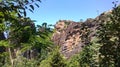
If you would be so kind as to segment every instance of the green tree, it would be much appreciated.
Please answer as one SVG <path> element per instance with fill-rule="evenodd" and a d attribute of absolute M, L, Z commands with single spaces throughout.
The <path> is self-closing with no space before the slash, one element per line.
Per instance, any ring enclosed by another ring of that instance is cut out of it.
<path fill-rule="evenodd" d="M 65 67 L 99 67 L 99 54 L 100 44 L 96 43 L 98 39 L 96 38 L 90 42 L 92 43 L 88 45 L 87 44 L 84 48 L 83 46 L 82 52 L 81 50 L 80 53 L 75 55 L 68 60 L 67 62 L 67 66 Z"/>
<path fill-rule="evenodd" d="M 109 21 L 104 23 L 102 26 L 101 30 L 99 32 L 99 37 L 98 35 L 99 39 L 99 43 L 103 46 L 101 46 L 99 51 L 100 51 L 101 54 L 100 55 L 101 60 L 100 61 L 100 66 L 103 67 L 120 67 L 120 6 L 117 7 L 117 6 L 116 2 L 113 2 L 114 6 L 112 12 L 112 14 L 110 16 L 110 20 Z"/>
<path fill-rule="evenodd" d="M 34 44 L 33 48 L 37 49 L 39 54 L 38 56 L 39 60 L 39 62 L 40 62 L 46 58 L 48 56 L 49 52 L 51 52 L 55 45 L 53 45 L 53 41 L 52 43 L 51 38 L 53 33 L 53 29 L 49 27 L 50 26 L 46 24 L 48 23 L 43 23 L 42 25 L 37 25 L 37 30 L 35 36 L 31 37 L 31 41 L 30 39 L 31 42 L 29 43 L 34 43 Z M 45 24 L 45 26 L 43 25 Z"/>
<path fill-rule="evenodd" d="M 26 9 L 30 10 L 32 13 L 34 9 L 34 5 L 36 5 L 38 8 L 39 6 L 37 3 L 37 1 L 42 2 L 39 0 L 0 0 L 0 33 L 3 34 L 3 32 L 7 31 L 8 30 L 10 32 L 7 37 L 9 37 L 5 40 L 0 40 L 0 47 L 4 47 L 5 49 L 4 53 L 3 51 L 1 55 L 1 56 L 6 52 L 9 54 L 4 54 L 10 57 L 6 57 L 7 59 L 11 61 L 10 66 L 14 67 L 13 66 L 14 57 L 15 59 L 17 56 L 18 51 L 20 51 L 21 47 L 23 47 L 22 43 L 27 43 L 29 40 L 30 36 L 34 34 L 33 28 L 34 24 L 31 23 L 34 23 L 30 20 L 32 19 L 26 18 L 27 13 L 26 15 Z"/>
<path fill-rule="evenodd" d="M 60 53 L 58 47 L 51 52 L 50 56 L 47 57 L 49 58 L 47 58 L 40 63 L 40 67 L 65 67 L 66 63 L 64 62 L 64 58 L 63 57 Z"/>
<path fill-rule="evenodd" d="M 34 9 L 34 5 L 36 5 L 38 7 L 40 6 L 36 3 L 38 2 L 36 1 L 41 2 L 41 0 L 0 0 L 0 12 L 3 13 L 3 16 L 0 17 L 3 18 L 6 20 L 10 20 L 11 18 L 11 14 L 10 16 L 11 12 L 13 12 L 17 13 L 18 17 L 26 16 L 26 9 L 30 10 L 32 13 Z M 13 17 L 12 19 L 14 19 Z"/>
<path fill-rule="evenodd" d="M 79 54 L 77 54 L 71 57 L 71 58 L 67 60 L 66 67 L 80 67 L 80 63 L 78 62 L 79 56 L 80 58 Z"/>

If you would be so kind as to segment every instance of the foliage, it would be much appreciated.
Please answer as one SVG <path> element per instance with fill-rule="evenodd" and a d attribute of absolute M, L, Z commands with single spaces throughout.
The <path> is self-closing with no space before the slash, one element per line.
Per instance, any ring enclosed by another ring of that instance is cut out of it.
<path fill-rule="evenodd" d="M 6 20 L 10 20 L 11 18 L 11 12 L 13 12 L 17 13 L 18 17 L 26 16 L 26 9 L 31 10 L 29 11 L 33 12 L 34 8 L 33 4 L 37 6 L 38 7 L 40 6 L 36 3 L 38 2 L 36 1 L 41 2 L 40 0 L 0 0 L 0 12 L 3 13 L 3 16 L 0 17 L 3 18 Z M 14 19 L 13 17 L 12 19 Z"/>
<path fill-rule="evenodd" d="M 82 51 L 79 51 L 81 52 L 75 55 L 69 59 L 67 61 L 67 66 L 65 67 L 99 67 L 99 53 L 100 55 L 99 50 L 101 46 L 99 45 L 101 44 L 96 43 L 98 40 L 99 39 L 95 37 L 91 42 L 91 44 L 87 45 L 84 47 L 83 47 Z"/>
<path fill-rule="evenodd" d="M 37 31 L 33 32 L 31 28 L 31 26 L 30 28 L 28 24 L 28 28 L 25 29 L 26 26 L 22 27 L 21 27 L 15 32 L 18 32 L 20 28 L 21 34 L 18 35 L 20 36 L 24 36 L 24 38 L 20 40 L 26 40 L 26 39 L 28 40 L 23 42 L 23 41 L 18 42 L 20 41 L 15 41 L 20 44 L 16 44 L 19 46 L 13 46 L 14 44 L 11 45 L 8 41 L 8 39 L 4 40 L 1 40 L 0 42 L 0 46 L 4 46 L 5 48 L 5 49 L 10 47 L 11 49 L 11 53 L 12 53 L 11 55 L 8 51 L 6 52 L 5 50 L 5 53 L 7 53 L 7 55 L 3 56 L 4 54 L 3 55 L 4 51 L 3 53 L 0 54 L 1 56 L 0 55 L 1 63 L 1 67 L 2 65 L 6 67 L 11 66 L 11 64 L 9 60 L 7 61 L 6 61 L 7 59 L 6 58 L 10 59 L 11 61 L 10 57 L 5 57 L 10 55 L 12 56 L 13 64 L 14 66 L 21 67 L 26 67 L 24 66 L 33 67 L 37 67 L 34 65 L 39 65 L 39 61 L 40 62 L 46 58 L 46 56 L 47 58 L 50 51 L 51 53 L 51 51 L 54 46 L 50 39 L 51 37 L 52 32 L 53 34 L 52 29 L 47 29 L 47 26 L 45 31 L 42 31 L 42 33 L 39 31 Z M 30 52 L 30 54 L 24 55 L 25 53 L 29 52 Z M 23 30 L 27 31 L 22 35 Z M 13 39 L 17 38 L 20 39 L 20 38 L 15 36 Z M 4 62 L 7 62 L 3 64 L 3 59 L 4 60 L 5 60 Z M 25 38 L 25 36 L 27 36 L 30 38 Z M 36 51 L 31 53 L 31 51 L 32 51 L 34 50 Z M 12 51 L 16 49 L 18 51 Z M 39 27 L 38 29 L 40 30 Z M 34 61 L 35 63 L 32 62 Z M 31 35 L 28 35 L 29 34 Z"/>
<path fill-rule="evenodd" d="M 2 52 L 4 53 L 0 53 L 0 66 L 3 66 L 4 64 L 9 62 L 8 58 L 9 60 L 8 56 L 10 55 L 6 52 Z"/>
<path fill-rule="evenodd" d="M 47 27 L 47 24 L 43 24 L 45 31 L 39 31 L 42 30 L 41 28 L 37 28 L 40 30 L 38 31 L 37 32 L 35 26 L 32 20 L 31 19 L 26 17 L 26 11 L 28 8 L 32 13 L 34 9 L 34 5 L 38 7 L 39 7 L 38 2 L 42 2 L 39 0 L 0 0 L 0 33 L 7 32 L 8 35 L 7 36 L 6 34 L 7 38 L 3 40 L 0 40 L 0 44 L 1 50 L 3 50 L 2 46 L 3 47 L 7 50 L 3 51 L 2 51 L 0 59 L 1 59 L 1 67 L 2 65 L 6 67 L 7 67 L 6 65 L 14 67 L 14 63 L 18 66 L 22 67 L 27 66 L 23 63 L 28 62 L 28 66 L 30 62 L 30 66 L 31 65 L 31 59 L 37 60 L 40 61 L 44 59 L 50 51 L 52 46 L 52 42 L 50 41 L 50 37 L 52 33 L 52 29 Z M 6 58 L 8 58 L 8 60 L 6 63 L 3 63 L 2 60 L 7 60 Z M 7 57 L 3 56 L 4 54 L 4 52 L 8 54 Z M 19 56 L 24 58 L 18 59 L 17 59 Z M 31 52 L 34 50 L 36 50 L 36 52 Z M 37 56 L 33 55 L 32 54 L 37 54 Z M 28 54 L 28 55 L 27 56 L 24 54 Z M 29 54 L 27 53 L 31 53 Z M 28 61 L 29 59 L 30 61 Z M 39 57 L 39 60 L 38 59 Z"/>
<path fill-rule="evenodd" d="M 19 56 L 18 55 L 16 59 L 14 59 L 14 65 L 12 66 L 17 67 L 39 67 L 37 65 L 37 61 L 33 59 L 30 60 L 25 58 L 26 57 Z M 6 63 L 6 65 L 5 63 L 3 67 L 12 67 L 10 63 Z"/>
<path fill-rule="evenodd" d="M 77 54 L 73 56 L 69 59 L 67 61 L 66 67 L 80 67 L 80 63 L 78 61 L 79 55 Z"/>
<path fill-rule="evenodd" d="M 58 47 L 57 48 L 53 50 L 53 52 L 49 55 L 47 59 L 43 60 L 40 64 L 40 67 L 65 67 L 65 64 L 63 56 L 60 54 Z"/>
<path fill-rule="evenodd" d="M 115 2 L 112 3 L 115 5 L 113 9 L 112 14 L 110 16 L 111 20 L 102 25 L 102 27 L 100 31 L 99 30 L 99 34 L 98 38 L 99 36 L 99 41 L 98 42 L 103 46 L 101 46 L 99 51 L 100 51 L 101 54 L 100 55 L 101 60 L 100 61 L 100 66 L 103 67 L 119 67 L 120 65 L 120 59 L 119 61 L 120 57 L 120 6 L 117 7 Z"/>
<path fill-rule="evenodd" d="M 89 40 L 88 36 L 91 31 L 85 26 L 83 26 L 83 30 L 87 33 L 81 36 L 82 40 L 87 41 L 82 43 L 86 44 L 87 45 L 83 47 L 82 51 L 69 59 L 65 59 L 61 54 L 59 50 L 59 47 L 54 47 L 56 46 L 52 44 L 51 38 L 53 31 L 53 29 L 48 26 L 51 26 L 46 24 L 48 23 L 44 23 L 41 25 L 37 25 L 37 27 L 35 27 L 34 21 L 27 17 L 26 16 L 26 10 L 30 10 L 32 13 L 34 10 L 34 5 L 38 7 L 39 7 L 38 2 L 41 2 L 41 0 L 0 0 L 0 37 L 2 37 L 4 32 L 7 32 L 6 39 L 2 38 L 0 38 L 0 66 L 3 67 L 39 67 L 37 66 L 44 67 L 120 67 L 120 6 L 117 7 L 116 3 L 114 1 L 113 4 L 115 5 L 113 9 L 112 14 L 110 14 L 110 20 L 109 20 L 103 24 L 102 24 L 100 29 L 98 33 L 98 38 L 95 37 L 90 43 Z"/>
<path fill-rule="evenodd" d="M 90 45 L 86 46 L 80 54 L 80 57 L 78 61 L 79 62 L 81 67 L 89 67 L 87 66 L 93 67 L 94 66 L 93 63 L 94 65 L 93 53 L 94 53 L 90 46 L 88 46 Z"/>
<path fill-rule="evenodd" d="M 37 49 L 39 54 L 38 57 L 40 62 L 41 61 L 46 58 L 49 52 L 51 52 L 51 51 L 54 46 L 52 40 L 51 42 L 51 38 L 53 31 L 52 33 L 53 30 L 49 27 L 48 27 L 47 23 L 46 26 L 44 28 L 45 28 L 43 31 L 43 24 L 44 24 L 43 22 L 42 26 L 40 25 L 37 26 L 41 26 L 41 27 L 37 27 L 37 30 L 36 35 L 31 36 L 29 40 L 29 44 L 33 45 L 32 49 L 33 47 L 33 49 Z"/>

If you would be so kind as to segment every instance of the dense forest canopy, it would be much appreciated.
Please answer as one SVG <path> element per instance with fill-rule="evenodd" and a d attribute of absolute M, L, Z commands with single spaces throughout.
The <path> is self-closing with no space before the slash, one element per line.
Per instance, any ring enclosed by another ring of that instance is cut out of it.
<path fill-rule="evenodd" d="M 120 6 L 117 6 L 117 1 L 113 2 L 114 5 L 112 11 L 106 17 L 110 19 L 104 20 L 100 19 L 99 30 L 98 28 L 95 37 L 90 42 L 88 37 L 88 36 L 91 32 L 92 33 L 85 25 L 90 25 L 90 23 L 83 24 L 83 28 L 80 28 L 87 34 L 84 34 L 80 37 L 82 37 L 82 40 L 89 41 L 83 46 L 81 51 L 78 53 L 69 58 L 67 58 L 61 53 L 60 48 L 61 46 L 58 44 L 53 43 L 53 42 L 51 39 L 54 32 L 56 32 L 56 29 L 53 29 L 49 26 L 53 26 L 46 23 L 41 24 L 43 25 L 39 25 L 35 26 L 35 24 L 33 20 L 31 18 L 27 17 L 27 13 L 26 10 L 32 11 L 33 13 L 36 5 L 39 9 L 39 3 L 41 3 L 41 0 L 0 0 L 0 67 L 120 67 Z M 67 24 L 65 27 L 71 23 Z"/>

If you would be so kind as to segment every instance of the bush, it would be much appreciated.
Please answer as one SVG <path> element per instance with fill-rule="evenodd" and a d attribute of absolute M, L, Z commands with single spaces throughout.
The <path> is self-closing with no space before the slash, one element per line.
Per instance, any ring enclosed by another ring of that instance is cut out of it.
<path fill-rule="evenodd" d="M 44 60 L 40 63 L 40 67 L 65 67 L 66 63 L 64 62 L 64 58 L 63 57 L 60 53 L 58 47 L 57 48 L 53 50 L 53 53 L 52 51 L 49 57 L 48 55 L 48 58 Z"/>

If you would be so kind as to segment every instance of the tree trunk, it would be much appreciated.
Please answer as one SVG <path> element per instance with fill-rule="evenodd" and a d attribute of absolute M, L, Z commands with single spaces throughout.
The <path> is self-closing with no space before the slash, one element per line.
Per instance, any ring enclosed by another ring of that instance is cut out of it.
<path fill-rule="evenodd" d="M 11 51 L 10 47 L 8 47 L 8 51 L 11 64 L 12 67 L 13 67 L 13 60 Z"/>

